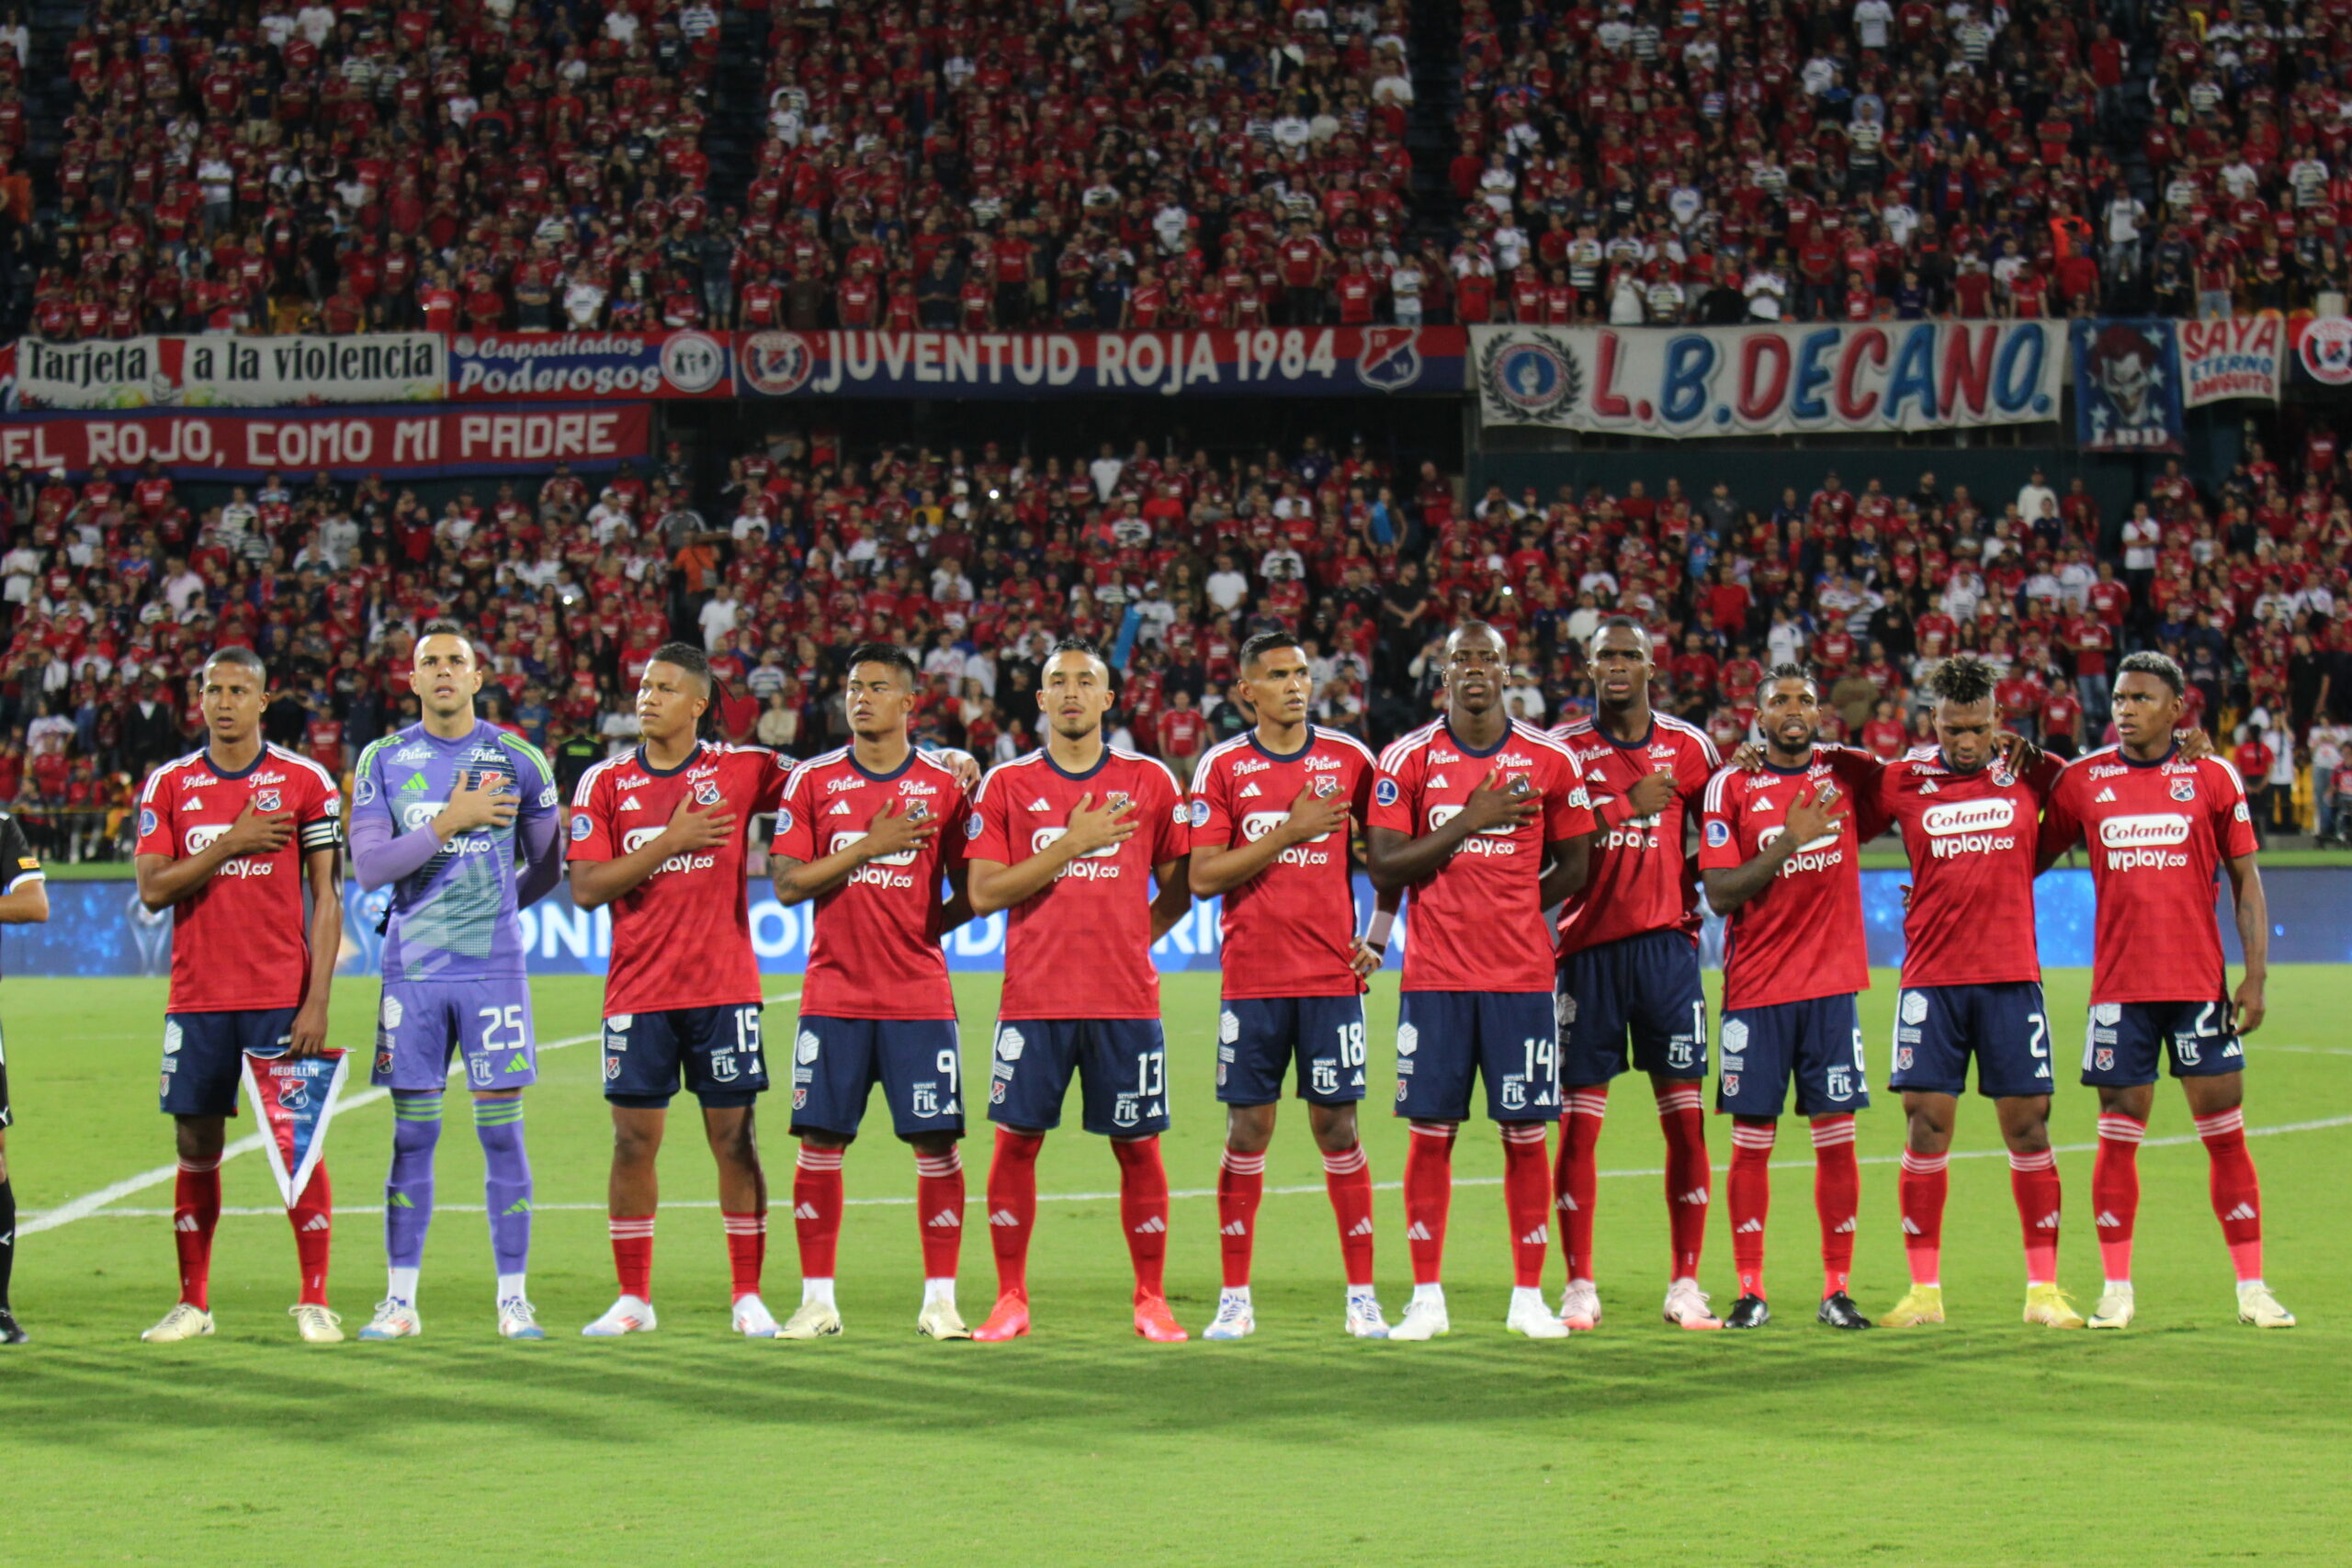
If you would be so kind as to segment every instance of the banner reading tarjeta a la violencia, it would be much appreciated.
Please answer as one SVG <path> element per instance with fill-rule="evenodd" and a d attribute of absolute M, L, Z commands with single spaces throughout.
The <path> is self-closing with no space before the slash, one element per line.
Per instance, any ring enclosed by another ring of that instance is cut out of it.
<path fill-rule="evenodd" d="M 165 335 L 61 344 L 28 338 L 18 346 L 20 398 L 26 407 L 116 409 L 157 406 L 300 407 L 314 404 L 435 401 L 447 394 L 447 347 L 439 333 L 390 333 L 345 336 Z"/>
<path fill-rule="evenodd" d="M 1471 328 L 1470 367 L 1487 423 L 1676 438 L 1788 434 L 1860 434 L 2018 424 L 2056 419 L 2065 344 L 2060 322 L 1939 321 L 1800 325 L 1763 323 L 1713 328 L 1487 326 Z"/>

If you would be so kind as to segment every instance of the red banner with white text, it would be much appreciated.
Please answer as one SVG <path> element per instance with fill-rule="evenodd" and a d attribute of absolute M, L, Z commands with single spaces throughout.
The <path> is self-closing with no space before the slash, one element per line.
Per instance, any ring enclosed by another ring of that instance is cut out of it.
<path fill-rule="evenodd" d="M 409 407 L 322 410 L 144 411 L 114 414 L 24 413 L 0 427 L 0 465 L 17 463 L 39 473 L 61 468 L 78 476 L 101 464 L 112 469 L 135 468 L 153 458 L 176 479 L 254 479 L 272 471 L 305 477 L 323 469 L 345 480 L 368 476 L 429 478 L 489 474 L 567 462 L 583 474 L 648 456 L 651 434 L 650 407 L 642 402 L 582 406 L 475 407 L 424 410 Z"/>

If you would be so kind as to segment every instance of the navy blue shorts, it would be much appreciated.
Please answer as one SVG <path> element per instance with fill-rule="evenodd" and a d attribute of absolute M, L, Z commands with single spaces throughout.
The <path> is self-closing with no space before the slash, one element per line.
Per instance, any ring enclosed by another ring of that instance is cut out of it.
<path fill-rule="evenodd" d="M 1969 1059 L 1974 1057 L 1979 1094 L 1993 1098 L 2047 1096 L 2053 1089 L 2052 1055 L 2041 987 L 2037 981 L 1906 987 L 1899 995 L 1889 1089 L 1960 1096 L 1965 1089 Z"/>
<path fill-rule="evenodd" d="M 619 1106 L 647 1109 L 664 1109 L 682 1086 L 708 1109 L 750 1107 L 769 1084 L 761 1046 L 761 1007 L 756 1003 L 610 1015 L 604 1021 L 604 1089 L 606 1100 Z"/>
<path fill-rule="evenodd" d="M 1808 1117 L 1855 1111 L 1869 1105 L 1862 1038 L 1855 998 L 1849 994 L 1726 1011 L 1720 1034 L 1721 1066 L 1716 1108 L 1719 1112 L 1760 1119 L 1779 1118 L 1793 1079 L 1797 1114 Z"/>
<path fill-rule="evenodd" d="M 2139 1002 L 2094 1004 L 2091 1008 L 2083 1060 L 2082 1083 L 2096 1087 L 2132 1087 L 2156 1082 L 2160 1055 L 2174 1077 L 2216 1076 L 2244 1070 L 2243 1044 L 2232 1026 L 2232 1004 L 2224 998 L 2210 1002 Z"/>
<path fill-rule="evenodd" d="M 1227 998 L 1221 1006 L 1217 1051 L 1216 1100 L 1227 1104 L 1264 1105 L 1279 1100 L 1286 1067 L 1296 1062 L 1296 1097 L 1321 1105 L 1358 1101 L 1365 1097 L 1365 1043 L 1361 996 L 1275 998 Z"/>
<path fill-rule="evenodd" d="M 177 1116 L 235 1116 L 243 1059 L 248 1051 L 274 1054 L 290 1043 L 290 1026 L 298 1009 L 287 1007 L 247 1010 L 166 1013 L 158 1100 L 163 1112 Z"/>
<path fill-rule="evenodd" d="M 1170 1124 L 1164 1067 L 1164 1038 L 1159 1020 L 1000 1020 L 993 1043 L 989 1120 L 1009 1127 L 1046 1131 L 1057 1127 L 1073 1073 L 1083 1078 L 1083 1130 L 1110 1137 L 1139 1137 L 1164 1132 Z"/>
<path fill-rule="evenodd" d="M 1469 1118 L 1473 1073 L 1485 1084 L 1488 1119 L 1498 1122 L 1557 1122 L 1561 1111 L 1555 1002 L 1551 993 L 1414 991 L 1402 994 L 1396 1042 L 1396 1115 L 1418 1120 L 1456 1122 Z"/>
<path fill-rule="evenodd" d="M 798 1134 L 814 1131 L 853 1138 L 857 1133 L 875 1083 L 882 1084 L 898 1136 L 933 1134 L 959 1137 L 963 1134 L 958 1027 L 956 1019 L 913 1020 L 840 1019 L 803 1014 L 793 1049 L 792 1132 Z"/>
<path fill-rule="evenodd" d="M 1557 992 L 1564 1087 L 1574 1089 L 1604 1084 L 1632 1068 L 1677 1079 L 1703 1079 L 1707 1070 L 1706 1005 L 1696 943 L 1677 931 L 1645 932 L 1568 954 L 1559 965 Z"/>

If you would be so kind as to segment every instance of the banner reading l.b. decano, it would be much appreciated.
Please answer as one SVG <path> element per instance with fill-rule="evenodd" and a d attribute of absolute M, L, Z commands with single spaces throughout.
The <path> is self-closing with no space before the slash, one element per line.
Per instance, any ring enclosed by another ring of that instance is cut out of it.
<path fill-rule="evenodd" d="M 0 465 L 15 463 L 39 473 L 61 468 L 78 477 L 99 464 L 119 473 L 155 460 L 175 478 L 250 481 L 271 472 L 305 476 L 324 469 L 344 479 L 372 474 L 422 478 L 486 474 L 563 461 L 586 473 L 647 456 L 650 442 L 650 409 L 639 402 L 578 406 L 357 407 L 329 410 L 149 411 L 21 414 L 0 425 Z"/>
<path fill-rule="evenodd" d="M 433 401 L 444 399 L 447 389 L 447 345 L 439 333 L 395 333 L 349 336 L 243 337 L 222 334 L 161 336 L 62 344 L 28 338 L 18 347 L 18 387 L 23 406 L 46 408 L 232 407 L 299 407 L 321 404 Z"/>
<path fill-rule="evenodd" d="M 1781 434 L 1863 434 L 2036 423 L 2057 417 L 2064 355 L 2063 323 L 2039 321 L 1943 321 L 1799 325 L 1761 323 L 1723 328 L 1501 326 L 1471 328 L 1470 365 L 1487 423 L 1678 438 Z"/>

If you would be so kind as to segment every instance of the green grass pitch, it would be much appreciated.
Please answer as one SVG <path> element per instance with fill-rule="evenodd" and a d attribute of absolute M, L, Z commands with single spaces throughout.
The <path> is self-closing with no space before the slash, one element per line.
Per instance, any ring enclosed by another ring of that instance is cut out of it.
<path fill-rule="evenodd" d="M 1492 1133 L 1476 1124 L 1461 1145 L 1448 1269 L 1454 1334 L 1424 1347 L 1352 1342 L 1339 1334 L 1338 1247 L 1315 1154 L 1295 1107 L 1273 1144 L 1258 1257 L 1259 1335 L 1242 1345 L 1145 1346 L 1128 1330 L 1128 1262 L 1107 1197 L 1044 1203 L 1032 1269 L 1037 1333 L 1013 1346 L 933 1345 L 910 1332 L 920 1295 L 910 1156 L 883 1132 L 852 1152 L 840 1280 L 847 1335 L 814 1345 L 748 1344 L 727 1334 L 724 1256 L 708 1160 L 690 1118 L 672 1134 L 655 1278 L 659 1334 L 602 1344 L 575 1337 L 613 1294 L 602 1207 L 607 1129 L 593 1048 L 549 1052 L 526 1121 L 539 1197 L 532 1283 L 551 1342 L 516 1346 L 493 1337 L 478 1148 L 453 1094 L 416 1343 L 311 1348 L 293 1339 L 291 1236 L 277 1213 L 224 1218 L 213 1271 L 217 1338 L 155 1348 L 135 1339 L 172 1299 L 167 1182 L 21 1242 L 15 1296 L 36 1343 L 0 1357 L 0 1564 L 209 1563 L 2343 1563 L 2352 1509 L 2352 1334 L 2340 1309 L 2352 1262 L 2341 1197 L 2352 1174 L 2352 977 L 2320 968 L 2278 971 L 2248 1082 L 2273 1283 L 2304 1325 L 2264 1336 L 2234 1324 L 2229 1272 L 2193 1140 L 2144 1150 L 2137 1325 L 2115 1337 L 2022 1326 L 2020 1249 L 1989 1106 L 1966 1109 L 1954 1169 L 1943 1269 L 1952 1322 L 1934 1329 L 1836 1337 L 1808 1319 L 1818 1275 L 1806 1145 L 1792 1122 L 1777 1175 L 1770 1274 L 1782 1319 L 1754 1336 L 1679 1334 L 1657 1320 L 1665 1246 L 1657 1125 L 1638 1079 L 1622 1086 L 1605 1134 L 1599 1249 L 1607 1319 L 1599 1334 L 1535 1345 L 1503 1333 L 1509 1260 Z M 0 991 L 19 1122 L 7 1145 L 21 1205 L 34 1214 L 170 1161 L 168 1125 L 153 1109 L 163 982 L 9 981 Z M 1196 1331 L 1216 1299 L 1214 975 L 1169 982 L 1172 1300 Z M 355 1330 L 382 1286 L 379 1197 L 390 1122 L 380 1100 L 337 1120 L 328 1151 L 339 1198 L 335 1303 Z M 1884 1095 L 1862 1119 L 1864 1210 L 1855 1293 L 1882 1311 L 1905 1285 L 1894 1200 L 1900 1110 Z M 1396 993 L 1385 982 L 1371 999 L 1380 1282 L 1393 1315 L 1409 1285 L 1397 1193 L 1403 1137 L 1385 1109 Z M 2063 1279 L 2086 1300 L 2098 1281 L 2087 1194 L 2093 1096 L 2062 1086 L 2054 1115 L 2067 1195 Z M 1070 1130 L 1051 1140 L 1040 1171 L 1046 1194 L 1110 1193 L 1115 1168 L 1100 1142 Z M 767 1296 L 782 1312 L 797 1299 L 781 1105 L 765 1140 L 776 1205 Z M 601 983 L 571 978 L 536 986 L 543 1039 L 594 1028 Z M 1713 1125 L 1718 1202 L 1702 1278 L 1723 1308 L 1732 1293 L 1720 1187 L 1727 1138 Z M 978 1206 L 966 1237 L 963 1305 L 977 1322 L 994 1276 Z M 962 977 L 968 1062 L 984 1064 L 994 978 Z M 2061 971 L 2049 983 L 2056 1037 L 2078 1039 L 2086 977 Z M 375 986 L 339 987 L 334 1038 L 362 1043 Z M 261 1158 L 226 1167 L 229 1205 L 276 1202 Z M 1892 975 L 1864 1002 L 1873 1079 L 1883 1077 Z M 2178 1093 L 2164 1089 L 2151 1139 L 2189 1134 Z M 989 1148 L 983 1127 L 967 1150 L 976 1200 Z M 790 1002 L 769 1009 L 771 1046 L 789 1039 Z"/>

